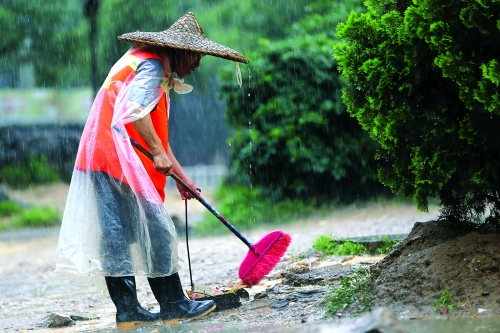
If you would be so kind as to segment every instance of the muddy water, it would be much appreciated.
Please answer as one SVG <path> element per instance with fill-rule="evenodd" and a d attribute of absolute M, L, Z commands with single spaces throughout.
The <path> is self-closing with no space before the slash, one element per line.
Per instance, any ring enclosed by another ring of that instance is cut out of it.
<path fill-rule="evenodd" d="M 237 333 L 276 333 L 283 332 L 284 327 L 276 326 L 252 326 L 232 323 L 189 323 L 175 326 L 162 326 L 158 324 L 136 329 L 132 332 L 143 333 L 202 333 L 206 332 Z M 84 332 L 109 333 L 122 333 L 124 332 L 115 329 L 111 330 L 107 329 L 98 329 Z"/>

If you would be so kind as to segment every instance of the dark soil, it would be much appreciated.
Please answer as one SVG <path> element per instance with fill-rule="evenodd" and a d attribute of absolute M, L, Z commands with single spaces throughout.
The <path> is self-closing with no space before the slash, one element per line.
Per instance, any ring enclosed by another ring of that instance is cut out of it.
<path fill-rule="evenodd" d="M 495 315 L 500 314 L 500 234 L 483 234 L 466 227 L 461 228 L 449 221 L 432 221 L 424 223 L 417 222 L 408 237 L 402 242 L 387 256 L 377 264 L 371 267 L 374 305 L 387 307 L 393 311 L 401 318 L 415 318 L 439 315 L 439 308 L 430 304 L 439 298 L 442 292 L 447 288 L 452 298 L 453 309 L 450 314 L 458 316 Z"/>

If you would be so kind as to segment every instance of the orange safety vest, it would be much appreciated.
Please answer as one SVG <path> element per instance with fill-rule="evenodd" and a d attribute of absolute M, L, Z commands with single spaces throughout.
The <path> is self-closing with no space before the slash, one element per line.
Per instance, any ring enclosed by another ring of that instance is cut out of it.
<path fill-rule="evenodd" d="M 128 78 L 133 79 L 136 74 L 136 70 L 139 64 L 146 59 L 154 58 L 162 61 L 165 69 L 168 68 L 164 59 L 160 56 L 144 50 L 131 51 L 130 64 L 121 70 L 107 81 L 111 83 L 103 85 L 104 93 L 102 105 L 96 121 L 86 124 L 81 140 L 81 144 L 86 145 L 87 149 L 80 149 L 76 162 L 76 169 L 83 170 L 102 171 L 119 180 L 128 184 L 124 176 L 118 157 L 115 145 L 113 141 L 111 125 L 114 107 L 115 99 L 123 82 Z M 168 152 L 168 104 L 166 100 L 166 94 L 163 94 L 156 107 L 150 114 L 154 128 L 159 137 L 166 152 Z M 152 161 L 142 153 L 137 151 L 139 157 L 161 198 L 164 202 L 165 194 L 166 176 L 156 171 Z M 132 122 L 125 125 L 128 135 L 146 149 L 150 150 L 148 145 L 135 128 Z"/>

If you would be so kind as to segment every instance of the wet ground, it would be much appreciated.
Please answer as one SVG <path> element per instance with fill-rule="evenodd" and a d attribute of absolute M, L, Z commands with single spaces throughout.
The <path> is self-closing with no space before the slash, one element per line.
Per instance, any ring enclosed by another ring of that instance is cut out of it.
<path fill-rule="evenodd" d="M 382 260 L 384 256 L 340 257 L 319 258 L 311 249 L 312 242 L 320 235 L 334 235 L 340 237 L 352 237 L 409 233 L 416 221 L 429 221 L 435 219 L 437 211 L 433 210 L 429 214 L 417 212 L 413 206 L 368 205 L 363 207 L 352 207 L 333 212 L 327 217 L 279 227 L 290 234 L 293 240 L 285 257 L 272 273 L 258 285 L 248 290 L 249 297 L 238 308 L 215 312 L 200 320 L 173 327 L 154 325 L 137 331 L 146 332 L 287 332 L 298 326 L 305 333 L 310 325 L 321 324 L 328 320 L 324 315 L 323 301 L 329 283 L 335 283 L 350 273 L 353 268 L 361 266 L 368 267 Z M 20 332 L 25 331 L 41 333 L 52 332 L 114 332 L 114 307 L 108 296 L 95 288 L 83 287 L 58 278 L 53 272 L 58 229 L 20 233 L 0 234 L 0 332 Z M 221 288 L 233 286 L 238 283 L 237 269 L 249 249 L 229 232 L 221 237 L 191 238 L 189 244 L 194 283 L 205 288 Z M 470 318 L 453 318 L 437 321 L 443 316 L 435 315 L 429 320 L 404 320 L 403 325 L 411 332 L 496 332 L 498 320 L 490 323 L 488 317 Z M 138 296 L 143 306 L 153 311 L 159 310 L 145 278 L 138 278 Z M 73 318 L 73 325 L 65 328 L 52 329 L 43 327 L 44 319 L 50 312 Z M 53 192 L 52 199 L 60 208 L 64 207 L 64 187 L 48 188 L 45 193 Z M 245 235 L 252 241 L 256 241 L 270 231 L 278 227 L 250 231 Z M 183 218 L 184 206 L 180 199 L 178 204 L 167 208 L 172 212 Z M 189 272 L 186 265 L 180 273 L 184 285 L 187 289 L 190 284 Z M 190 207 L 190 220 L 205 208 L 192 203 Z M 186 244 L 181 240 L 180 255 L 187 260 Z M 452 328 L 459 327 L 465 329 L 460 331 Z"/>

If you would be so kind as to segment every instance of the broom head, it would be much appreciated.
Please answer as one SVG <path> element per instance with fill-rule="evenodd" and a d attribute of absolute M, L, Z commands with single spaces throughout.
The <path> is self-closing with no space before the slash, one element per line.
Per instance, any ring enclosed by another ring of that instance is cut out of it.
<path fill-rule="evenodd" d="M 291 236 L 281 231 L 273 231 L 251 247 L 245 258 L 240 266 L 239 272 L 239 276 L 243 284 L 250 288 L 254 285 L 259 283 L 279 262 L 281 258 L 285 253 L 291 241 Z"/>

